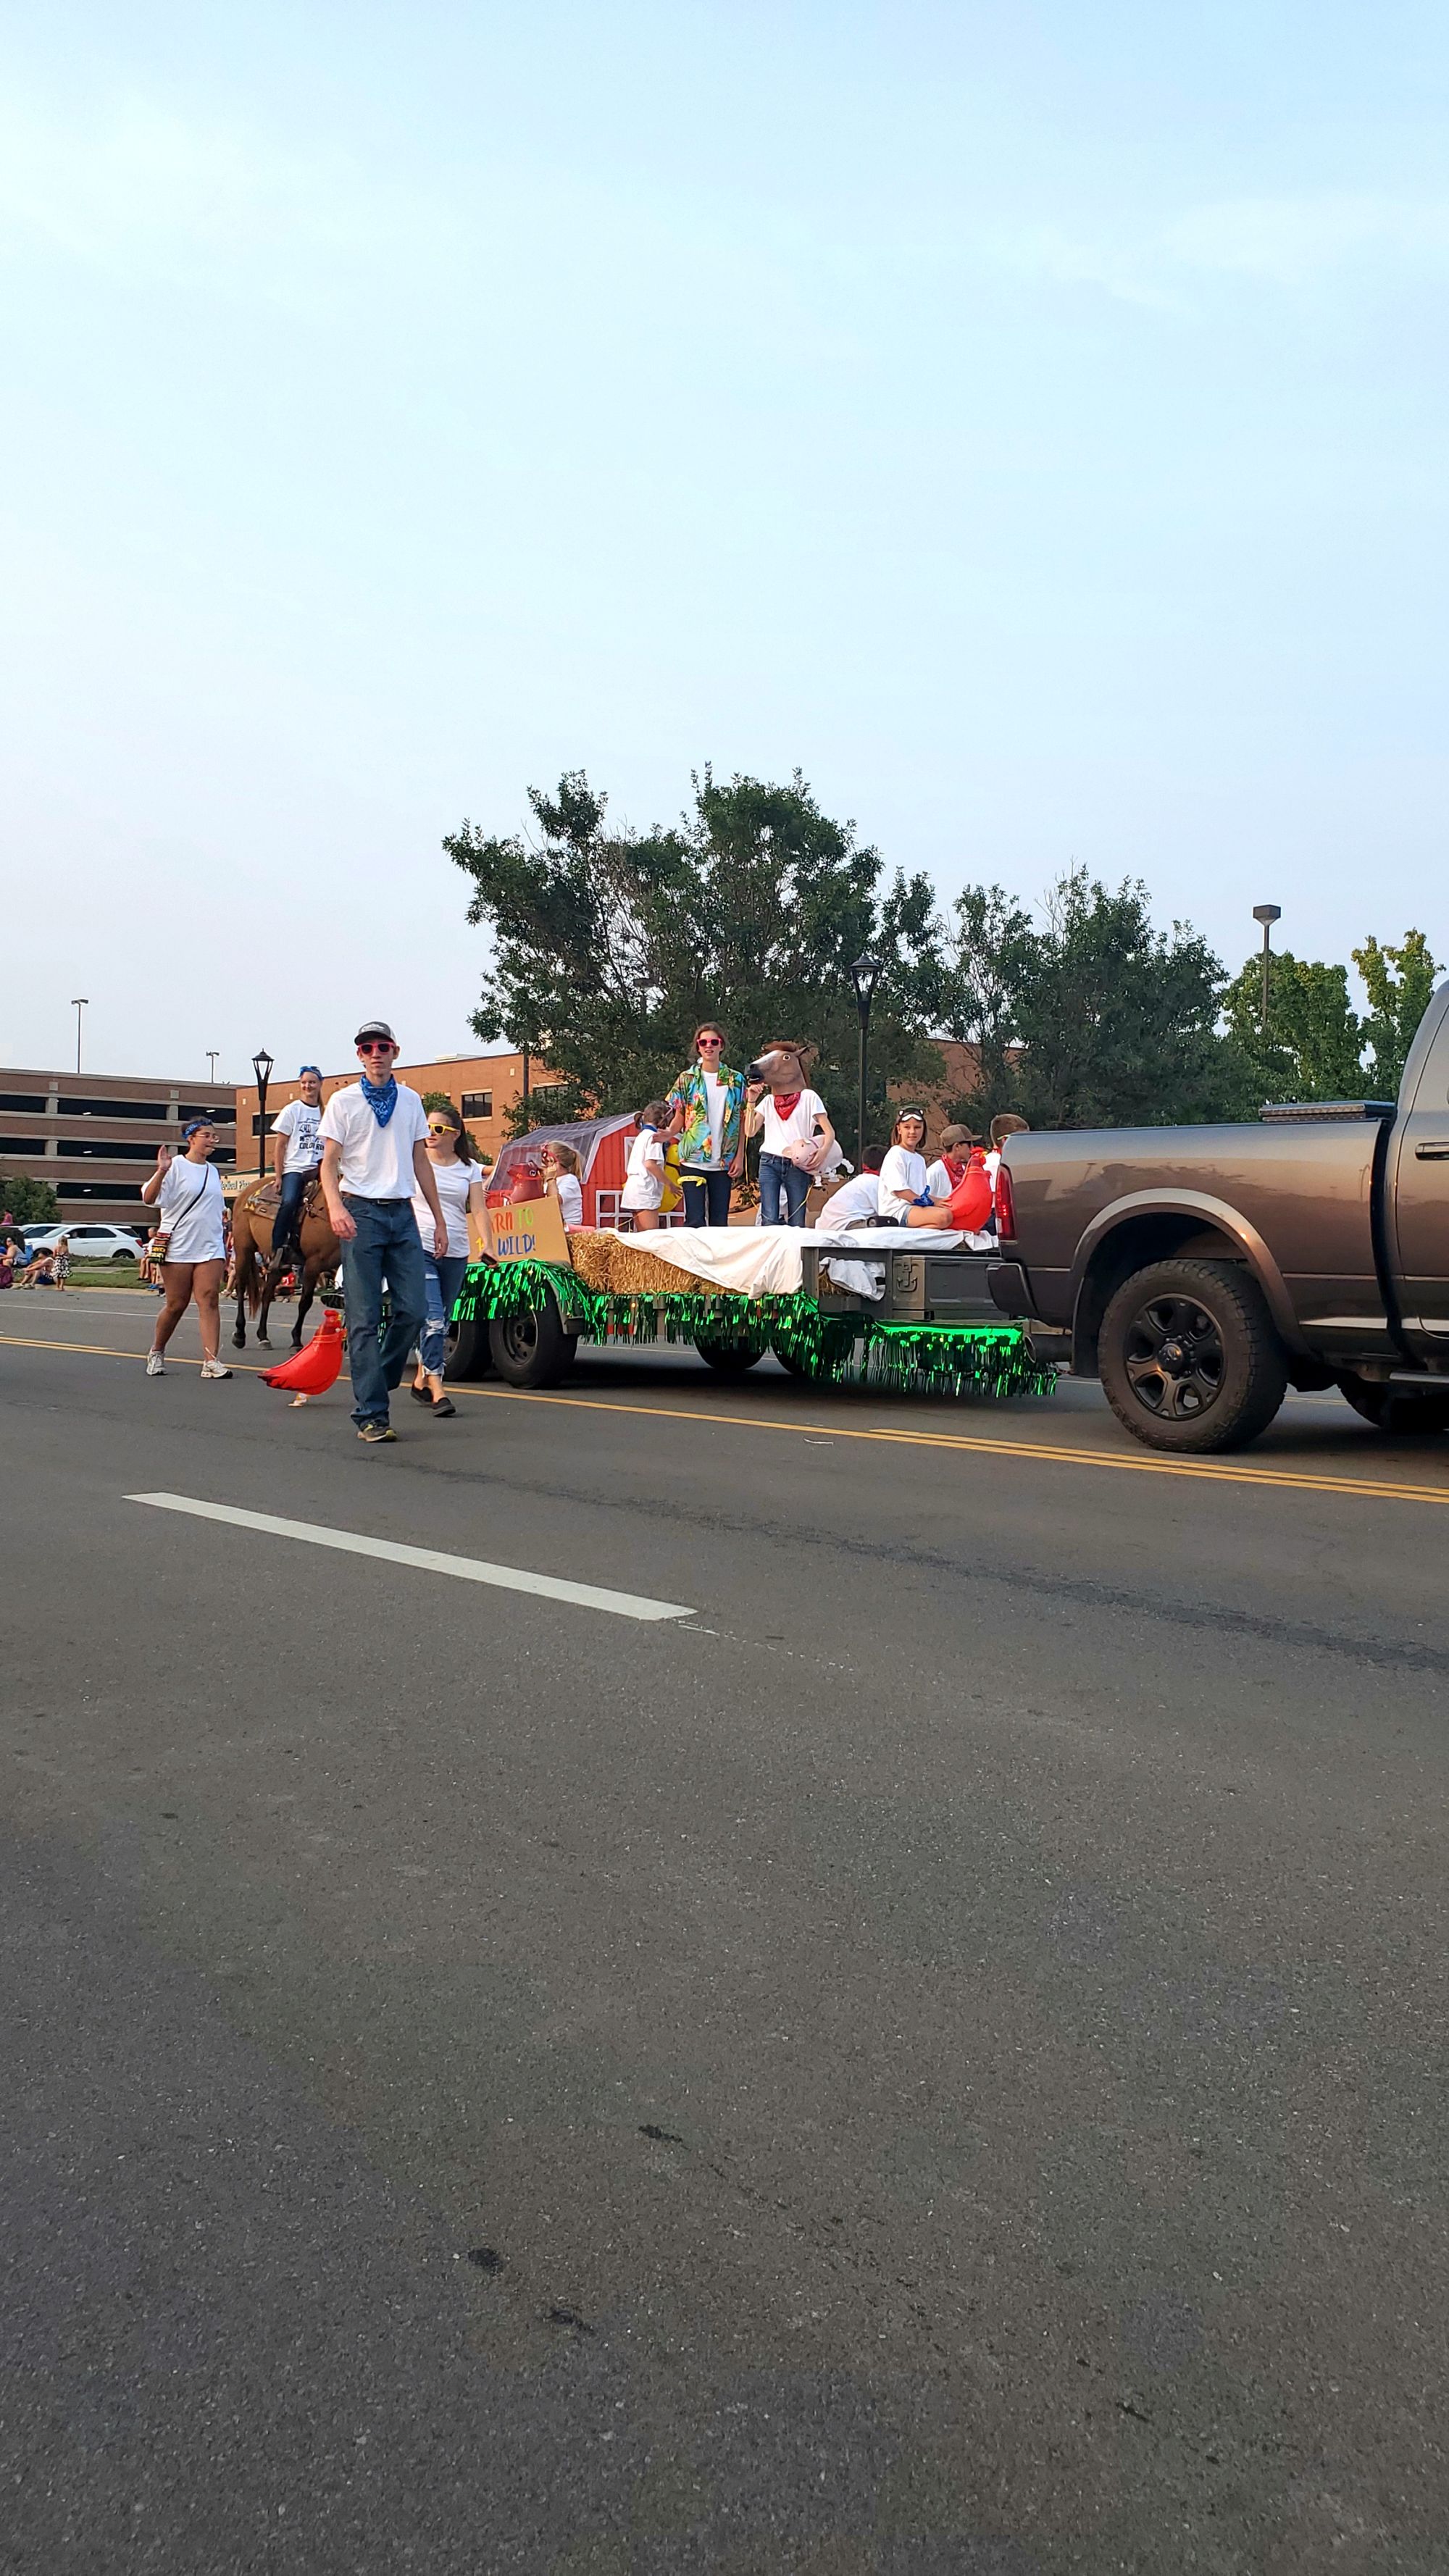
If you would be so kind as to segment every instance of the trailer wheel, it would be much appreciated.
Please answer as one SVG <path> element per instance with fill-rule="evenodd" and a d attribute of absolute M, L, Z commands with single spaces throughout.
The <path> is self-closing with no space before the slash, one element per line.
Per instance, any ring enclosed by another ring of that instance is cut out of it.
<path fill-rule="evenodd" d="M 1422 1393 L 1394 1388 L 1350 1375 L 1337 1380 L 1345 1399 L 1360 1416 L 1387 1435 L 1423 1435 L 1449 1430 L 1449 1391 L 1432 1390 Z"/>
<path fill-rule="evenodd" d="M 772 1352 L 782 1367 L 791 1375 L 809 1383 L 829 1383 L 834 1379 L 842 1363 L 848 1359 L 854 1346 L 855 1332 L 850 1323 L 831 1318 L 824 1322 L 819 1361 L 803 1358 L 777 1341 L 771 1343 Z"/>
<path fill-rule="evenodd" d="M 699 1357 L 718 1374 L 728 1377 L 741 1376 L 758 1363 L 764 1352 L 764 1345 L 752 1339 L 739 1339 L 705 1336 L 695 1336 L 695 1347 Z"/>
<path fill-rule="evenodd" d="M 446 1329 L 445 1346 L 445 1377 L 454 1380 L 476 1379 L 492 1374 L 494 1365 L 490 1349 L 486 1324 L 475 1321 L 450 1322 Z"/>
<path fill-rule="evenodd" d="M 566 1375 L 576 1358 L 578 1337 L 565 1331 L 555 1299 L 551 1295 L 544 1307 L 493 1319 L 488 1325 L 488 1341 L 494 1369 L 504 1382 L 515 1387 L 537 1390 L 557 1383 Z"/>
<path fill-rule="evenodd" d="M 1128 1278 L 1108 1302 L 1099 1338 L 1099 1369 L 1105 1392 L 1120 1420 L 1142 1443 L 1162 1450 L 1197 1453 L 1240 1447 L 1257 1438 L 1279 1411 L 1287 1386 L 1286 1356 L 1259 1286 L 1239 1264 L 1179 1259 L 1152 1264 Z"/>

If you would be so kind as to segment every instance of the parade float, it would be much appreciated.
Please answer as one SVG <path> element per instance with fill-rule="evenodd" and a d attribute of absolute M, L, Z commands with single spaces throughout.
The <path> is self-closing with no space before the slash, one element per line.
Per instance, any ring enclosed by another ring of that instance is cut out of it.
<path fill-rule="evenodd" d="M 514 1388 L 546 1388 L 563 1380 L 582 1346 L 690 1346 L 715 1373 L 737 1378 L 771 1352 L 791 1374 L 822 1385 L 920 1389 L 951 1397 L 1044 1394 L 1054 1382 L 1056 1368 L 992 1302 L 986 1276 L 991 1253 L 958 1233 L 863 1227 L 836 1234 L 777 1227 L 680 1228 L 627 1236 L 606 1225 L 566 1231 L 555 1199 L 500 1189 L 496 1172 L 488 1196 L 486 1238 L 479 1239 L 453 1313 L 450 1376 L 495 1374 Z"/>

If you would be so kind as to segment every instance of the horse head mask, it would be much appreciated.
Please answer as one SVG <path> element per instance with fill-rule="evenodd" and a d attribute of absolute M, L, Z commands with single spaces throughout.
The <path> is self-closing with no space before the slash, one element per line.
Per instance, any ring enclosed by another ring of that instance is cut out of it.
<path fill-rule="evenodd" d="M 745 1079 L 751 1083 L 761 1083 L 774 1093 L 795 1093 L 805 1088 L 819 1050 L 807 1042 L 777 1041 L 771 1043 L 745 1068 Z"/>

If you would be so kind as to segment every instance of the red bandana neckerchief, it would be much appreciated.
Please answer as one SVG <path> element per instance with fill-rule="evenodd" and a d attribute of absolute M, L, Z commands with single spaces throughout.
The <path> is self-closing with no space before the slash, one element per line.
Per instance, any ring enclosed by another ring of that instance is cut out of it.
<path fill-rule="evenodd" d="M 772 1101 L 776 1114 L 783 1120 L 788 1119 L 796 1109 L 803 1095 L 803 1091 L 799 1089 L 792 1092 L 772 1092 Z"/>

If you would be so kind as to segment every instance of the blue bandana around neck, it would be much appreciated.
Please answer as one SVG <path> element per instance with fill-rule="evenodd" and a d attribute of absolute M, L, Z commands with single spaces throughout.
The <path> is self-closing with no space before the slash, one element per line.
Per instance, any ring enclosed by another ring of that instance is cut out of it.
<path fill-rule="evenodd" d="M 379 1125 L 386 1127 L 397 1105 L 399 1094 L 395 1076 L 390 1074 L 384 1085 L 374 1085 L 365 1074 L 360 1077 L 360 1088 Z"/>

